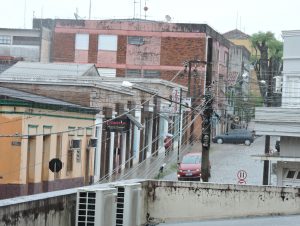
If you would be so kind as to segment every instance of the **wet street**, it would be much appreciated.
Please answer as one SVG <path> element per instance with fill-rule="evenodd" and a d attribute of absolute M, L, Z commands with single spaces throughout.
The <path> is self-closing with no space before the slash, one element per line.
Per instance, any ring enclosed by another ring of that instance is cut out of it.
<path fill-rule="evenodd" d="M 246 184 L 253 185 L 262 185 L 263 166 L 263 162 L 259 160 L 254 160 L 250 155 L 262 154 L 264 153 L 265 137 L 258 137 L 250 146 L 235 144 L 218 144 L 212 143 L 210 150 L 211 174 L 210 182 L 215 183 L 238 184 L 238 179 L 237 174 L 239 170 L 244 170 L 247 176 L 245 180 Z M 176 172 L 168 175 L 163 179 L 170 180 L 176 180 L 177 178 Z M 272 181 L 272 185 L 275 185 L 276 181 L 275 175 L 273 174 L 271 175 Z M 274 148 L 276 138 L 271 139 L 271 148 L 275 149 Z"/>

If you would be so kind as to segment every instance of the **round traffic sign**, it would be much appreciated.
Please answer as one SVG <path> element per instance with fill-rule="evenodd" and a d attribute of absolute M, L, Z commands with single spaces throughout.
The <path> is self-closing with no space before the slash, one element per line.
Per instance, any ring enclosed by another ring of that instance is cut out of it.
<path fill-rule="evenodd" d="M 50 161 L 49 162 L 49 169 L 53 172 L 59 172 L 62 168 L 62 163 L 60 159 L 56 158 L 55 158 Z"/>
<path fill-rule="evenodd" d="M 247 177 L 247 172 L 244 170 L 239 170 L 237 174 L 238 179 L 241 180 L 245 180 Z"/>

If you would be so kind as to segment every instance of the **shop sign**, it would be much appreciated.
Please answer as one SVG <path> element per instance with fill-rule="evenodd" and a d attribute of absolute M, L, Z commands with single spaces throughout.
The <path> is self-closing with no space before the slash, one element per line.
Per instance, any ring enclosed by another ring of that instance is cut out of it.
<path fill-rule="evenodd" d="M 119 118 L 115 118 L 117 119 L 112 119 L 105 122 L 105 127 L 107 131 L 112 132 L 124 132 L 129 130 L 130 128 L 130 121 L 127 117 L 127 119 Z"/>

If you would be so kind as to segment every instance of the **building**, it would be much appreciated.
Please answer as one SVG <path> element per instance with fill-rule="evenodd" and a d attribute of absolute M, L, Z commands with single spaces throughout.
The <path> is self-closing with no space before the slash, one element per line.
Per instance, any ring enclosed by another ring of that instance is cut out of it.
<path fill-rule="evenodd" d="M 7 198 L 22 195 L 26 195 L 81 186 L 85 184 L 89 184 L 93 173 L 94 150 L 88 147 L 89 140 L 94 137 L 95 131 L 93 126 L 95 121 L 95 115 L 99 112 L 97 110 L 42 96 L 7 88 L 0 87 L 1 92 L 0 107 L 0 121 L 1 125 L 0 132 L 0 160 L 1 162 L 0 167 L 1 175 L 0 184 L 0 198 Z M 49 170 L 49 161 L 56 158 L 64 163 L 61 171 L 54 173 Z M 73 140 L 79 142 L 77 147 L 73 146 L 69 143 Z"/>
<path fill-rule="evenodd" d="M 112 78 L 100 76 L 95 66 L 90 64 L 54 63 L 37 63 L 19 62 L 0 75 L 0 82 L 2 86 L 16 89 L 58 99 L 83 106 L 96 108 L 100 112 L 96 116 L 95 124 L 98 143 L 95 154 L 94 177 L 94 181 L 110 178 L 115 173 L 126 169 L 145 160 L 146 158 L 164 151 L 162 140 L 167 133 L 172 133 L 177 140 L 179 120 L 182 120 L 181 126 L 184 132 L 182 142 L 185 142 L 190 132 L 185 129 L 190 122 L 188 114 L 179 114 L 172 110 L 170 96 L 174 91 L 181 87 L 184 97 L 186 96 L 187 88 L 171 82 L 159 79 L 131 78 Z M 123 81 L 134 83 L 131 88 L 122 86 Z M 120 123 L 120 121 L 125 122 L 124 127 L 118 126 L 113 127 L 113 123 Z"/>
<path fill-rule="evenodd" d="M 262 156 L 256 156 L 257 159 L 277 162 L 277 186 L 299 186 L 300 170 L 300 154 L 299 150 L 300 140 L 300 120 L 299 122 L 300 95 L 299 91 L 300 85 L 300 62 L 298 56 L 300 53 L 300 31 L 296 30 L 297 31 L 283 31 L 282 35 L 284 40 L 283 63 L 283 79 L 282 102 L 282 107 L 270 107 L 258 108 L 256 109 L 255 118 L 256 123 L 255 128 L 257 134 L 262 135 L 267 135 L 280 137 L 280 151 Z"/>
<path fill-rule="evenodd" d="M 223 36 L 236 45 L 245 47 L 250 53 L 249 61 L 252 65 L 253 62 L 250 61 L 252 56 L 253 57 L 259 57 L 260 55 L 259 51 L 258 51 L 252 46 L 251 39 L 250 41 L 251 36 L 237 29 L 234 29 L 223 34 Z M 253 96 L 258 98 L 262 96 L 260 92 L 257 76 L 256 72 L 250 67 L 251 71 L 250 70 L 249 84 L 251 93 Z"/>
<path fill-rule="evenodd" d="M 96 20 L 38 19 L 33 19 L 33 28 L 40 29 L 44 28 L 52 31 L 51 57 L 50 62 L 94 63 L 102 76 L 136 78 L 155 78 L 167 80 L 189 87 L 188 97 L 193 97 L 193 104 L 196 107 L 202 103 L 206 70 L 207 57 L 211 52 L 212 75 L 214 83 L 215 105 L 215 111 L 219 116 L 224 117 L 225 90 L 222 88 L 227 75 L 228 55 L 230 42 L 221 35 L 206 24 L 181 24 L 135 19 Z M 224 130 L 224 122 L 215 119 L 215 131 L 219 131 Z M 190 71 L 183 72 L 184 65 L 195 60 L 201 61 L 193 63 Z M 201 124 L 201 119 L 197 116 L 195 124 Z M 171 79 L 182 70 L 182 73 L 173 80 Z M 201 133 L 201 128 L 194 133 L 197 134 Z M 194 118 L 193 113 L 190 118 Z"/>
<path fill-rule="evenodd" d="M 250 93 L 250 76 L 251 72 L 250 59 L 250 53 L 246 47 L 232 44 L 230 48 L 229 54 L 228 77 L 226 85 L 226 89 L 228 97 L 227 120 L 227 131 L 229 129 L 240 128 L 241 126 L 245 126 L 252 114 L 251 109 L 254 110 L 254 106 L 247 105 L 251 102 Z"/>

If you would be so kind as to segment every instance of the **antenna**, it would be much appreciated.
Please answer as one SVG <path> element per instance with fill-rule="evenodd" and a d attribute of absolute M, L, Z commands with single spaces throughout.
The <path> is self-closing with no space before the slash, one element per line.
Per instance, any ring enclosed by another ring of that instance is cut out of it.
<path fill-rule="evenodd" d="M 91 4 L 92 4 L 91 0 L 89 2 L 89 21 L 91 18 Z"/>
<path fill-rule="evenodd" d="M 26 12 L 27 4 L 27 0 L 25 0 L 24 5 L 24 30 L 26 27 Z"/>
<path fill-rule="evenodd" d="M 149 8 L 147 6 L 147 0 L 145 0 L 144 13 L 145 11 L 145 21 L 147 17 L 147 12 Z"/>
<path fill-rule="evenodd" d="M 76 12 L 74 14 L 76 20 L 78 20 L 80 18 L 78 12 L 78 8 L 76 8 Z"/>

